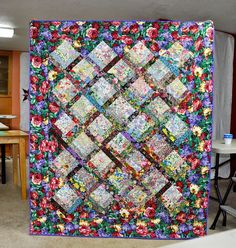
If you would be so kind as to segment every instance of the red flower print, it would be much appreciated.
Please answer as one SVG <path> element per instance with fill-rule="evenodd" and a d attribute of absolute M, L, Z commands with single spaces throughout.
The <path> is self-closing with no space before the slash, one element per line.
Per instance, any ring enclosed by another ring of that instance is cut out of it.
<path fill-rule="evenodd" d="M 130 28 L 126 26 L 124 26 L 123 28 L 122 26 L 122 31 L 124 34 L 128 34 L 130 30 Z"/>
<path fill-rule="evenodd" d="M 38 77 L 34 76 L 31 76 L 30 79 L 31 83 L 37 83 L 38 81 Z"/>
<path fill-rule="evenodd" d="M 205 235 L 205 231 L 203 226 L 197 226 L 193 227 L 193 233 L 198 236 L 204 236 Z"/>
<path fill-rule="evenodd" d="M 35 158 L 36 160 L 40 160 L 44 158 L 43 154 L 40 153 L 40 154 L 35 155 Z"/>
<path fill-rule="evenodd" d="M 149 218 L 153 218 L 155 215 L 155 209 L 151 207 L 147 207 L 149 208 L 146 208 L 144 215 Z"/>
<path fill-rule="evenodd" d="M 43 81 L 39 89 L 42 94 L 46 94 L 48 92 L 49 88 L 49 83 L 47 81 Z"/>
<path fill-rule="evenodd" d="M 30 193 L 31 199 L 38 199 L 38 193 L 35 191 L 34 191 Z"/>
<path fill-rule="evenodd" d="M 176 233 L 172 233 L 168 236 L 172 239 L 180 238 L 180 235 Z"/>
<path fill-rule="evenodd" d="M 121 40 L 127 45 L 131 45 L 133 42 L 132 38 L 126 35 L 122 35 Z"/>
<path fill-rule="evenodd" d="M 49 110 L 53 113 L 57 113 L 59 110 L 59 105 L 58 107 L 57 103 L 53 102 L 48 104 L 50 105 L 48 106 Z"/>
<path fill-rule="evenodd" d="M 87 236 L 90 234 L 91 230 L 89 226 L 85 225 L 81 225 L 79 228 L 79 232 L 84 235 Z"/>
<path fill-rule="evenodd" d="M 49 150 L 48 143 L 48 141 L 46 140 L 42 140 L 40 144 L 39 149 L 41 152 L 45 152 Z"/>
<path fill-rule="evenodd" d="M 189 27 L 189 30 L 193 33 L 199 32 L 198 31 L 198 25 L 196 24 L 192 25 Z"/>
<path fill-rule="evenodd" d="M 197 39 L 194 46 L 195 46 L 195 50 L 198 51 L 201 49 L 202 49 L 203 45 L 202 40 L 200 37 L 198 38 Z"/>
<path fill-rule="evenodd" d="M 119 26 L 120 24 L 121 23 L 117 21 L 113 21 L 112 24 L 114 26 Z"/>
<path fill-rule="evenodd" d="M 160 24 L 156 22 L 152 22 L 154 23 L 152 25 L 154 29 L 155 27 L 158 31 L 160 28 Z"/>
<path fill-rule="evenodd" d="M 141 237 L 142 235 L 142 237 L 147 235 L 148 231 L 147 227 L 143 225 L 139 225 L 136 227 L 136 231 Z"/>
<path fill-rule="evenodd" d="M 98 24 L 100 23 L 94 22 L 93 21 L 92 28 L 99 29 L 100 25 Z"/>
<path fill-rule="evenodd" d="M 151 50 L 154 51 L 159 51 L 159 47 L 157 43 L 153 43 L 150 47 Z"/>
<path fill-rule="evenodd" d="M 59 179 L 54 177 L 54 179 L 53 177 L 50 181 L 50 186 L 51 190 L 54 190 L 58 188 L 59 183 Z"/>
<path fill-rule="evenodd" d="M 185 223 L 186 221 L 186 214 L 184 212 L 180 212 L 176 217 L 176 220 L 180 223 Z"/>
<path fill-rule="evenodd" d="M 178 32 L 177 31 L 173 31 L 171 34 L 171 36 L 174 38 L 172 39 L 177 39 L 178 37 Z"/>
<path fill-rule="evenodd" d="M 57 147 L 58 147 L 58 145 L 57 141 L 53 140 L 51 141 L 49 141 L 48 144 L 48 150 L 51 152 L 55 152 Z"/>
<path fill-rule="evenodd" d="M 74 25 L 70 27 L 70 29 L 71 33 L 76 34 L 78 33 L 78 26 L 76 25 Z"/>
<path fill-rule="evenodd" d="M 206 31 L 206 33 L 209 39 L 212 40 L 213 40 L 213 37 L 214 31 L 212 27 L 209 27 Z"/>
<path fill-rule="evenodd" d="M 137 23 L 130 26 L 130 32 L 134 34 L 138 32 L 139 30 L 139 25 Z"/>
<path fill-rule="evenodd" d="M 209 152 L 211 151 L 211 141 L 209 140 L 205 140 L 204 145 L 204 151 Z"/>
<path fill-rule="evenodd" d="M 41 208 L 45 209 L 47 206 L 47 204 L 48 202 L 46 197 L 43 197 L 40 203 Z"/>
<path fill-rule="evenodd" d="M 30 30 L 30 34 L 33 39 L 36 39 L 38 36 L 38 29 L 35 27 L 31 27 Z"/>
<path fill-rule="evenodd" d="M 38 56 L 36 56 L 32 58 L 31 62 L 33 67 L 36 68 L 40 68 L 42 63 L 42 59 Z"/>
<path fill-rule="evenodd" d="M 98 36 L 98 32 L 97 29 L 93 28 L 89 28 L 86 33 L 86 36 L 90 38 L 90 39 L 94 39 Z"/>
<path fill-rule="evenodd" d="M 41 184 L 42 180 L 42 175 L 40 173 L 36 173 L 32 175 L 32 179 L 31 179 L 33 183 L 33 184 L 37 184 L 37 185 Z"/>
<path fill-rule="evenodd" d="M 42 126 L 41 125 L 43 120 L 41 116 L 37 115 L 36 115 L 32 117 L 31 120 L 31 124 L 36 127 Z"/>
<path fill-rule="evenodd" d="M 119 35 L 117 31 L 113 31 L 111 34 L 113 38 L 113 39 L 117 40 L 119 37 Z"/>
<path fill-rule="evenodd" d="M 158 35 L 158 30 L 155 28 L 151 27 L 147 29 L 147 36 L 151 38 L 151 39 L 155 39 Z"/>

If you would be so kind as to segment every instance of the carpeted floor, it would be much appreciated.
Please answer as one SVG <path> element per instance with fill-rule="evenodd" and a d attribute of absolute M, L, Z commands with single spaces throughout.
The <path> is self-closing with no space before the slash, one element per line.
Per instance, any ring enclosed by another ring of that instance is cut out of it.
<path fill-rule="evenodd" d="M 15 247 L 22 248 L 55 248 L 69 247 L 98 248 L 116 248 L 120 247 L 125 248 L 139 248 L 143 247 L 147 248 L 156 247 L 160 247 L 177 242 L 185 242 L 183 241 L 170 241 L 148 240 L 115 239 L 102 239 L 80 238 L 73 238 L 63 237 L 65 238 L 55 237 L 31 236 L 28 233 L 29 216 L 28 211 L 28 201 L 22 201 L 20 197 L 20 187 L 15 187 L 12 183 L 12 172 L 11 160 L 7 160 L 7 184 L 5 185 L 0 184 L 0 248 L 11 248 Z M 223 227 L 220 220 L 215 231 L 209 230 L 210 235 L 220 231 L 228 230 L 236 227 L 236 220 L 229 216 L 227 226 Z M 217 208 L 217 203 L 211 200 L 209 211 L 209 224 L 211 224 L 215 216 Z M 228 203 L 236 208 L 236 193 L 231 192 Z M 220 184 L 223 191 L 227 186 L 227 182 L 223 179 Z"/>

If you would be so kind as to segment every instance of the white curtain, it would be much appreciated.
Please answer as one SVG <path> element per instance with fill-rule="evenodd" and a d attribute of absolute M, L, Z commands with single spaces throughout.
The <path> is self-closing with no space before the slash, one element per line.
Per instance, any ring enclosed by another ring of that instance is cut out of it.
<path fill-rule="evenodd" d="M 224 133 L 230 133 L 231 114 L 232 96 L 233 74 L 233 67 L 234 45 L 234 36 L 221 32 L 215 31 L 215 43 L 214 66 L 214 101 L 213 124 L 213 139 L 223 139 Z M 228 163 L 220 171 L 220 177 L 228 177 L 230 171 Z M 227 160 L 230 156 L 221 156 L 220 162 Z M 212 164 L 214 167 L 215 159 L 213 155 Z M 214 170 L 212 176 L 212 178 L 214 174 Z"/>
<path fill-rule="evenodd" d="M 20 123 L 20 129 L 24 131 L 29 131 L 29 100 L 23 101 L 24 98 L 23 93 L 23 89 L 28 90 L 29 86 L 29 53 L 25 52 L 22 52 L 20 58 L 20 100 L 21 104 L 20 109 L 21 116 Z"/>

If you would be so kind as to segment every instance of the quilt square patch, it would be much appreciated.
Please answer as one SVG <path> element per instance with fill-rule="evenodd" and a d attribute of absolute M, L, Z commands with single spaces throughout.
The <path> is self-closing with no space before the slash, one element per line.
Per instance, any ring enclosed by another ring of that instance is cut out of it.
<path fill-rule="evenodd" d="M 118 78 L 122 86 L 126 84 L 135 74 L 133 70 L 127 64 L 124 60 L 120 59 L 108 72 L 108 73 L 112 74 L 117 78 Z"/>
<path fill-rule="evenodd" d="M 81 124 L 84 124 L 91 116 L 96 110 L 95 106 L 83 95 L 71 106 L 70 111 L 72 114 L 73 115 L 79 120 Z"/>
<path fill-rule="evenodd" d="M 147 100 L 150 98 L 153 93 L 153 91 L 151 87 L 146 83 L 144 78 L 143 77 L 139 77 L 135 82 L 131 84 L 127 91 L 126 90 L 125 94 L 130 100 L 134 102 L 140 106 L 141 105 Z"/>
<path fill-rule="evenodd" d="M 76 88 L 69 79 L 65 77 L 66 78 L 61 79 L 55 87 L 52 92 L 54 93 L 62 104 L 65 105 L 69 102 L 77 95 L 78 91 Z"/>
<path fill-rule="evenodd" d="M 108 82 L 107 81 L 105 78 L 101 77 L 90 89 L 91 89 L 91 94 L 98 103 L 99 105 L 103 106 L 116 92 L 115 88 Z"/>
<path fill-rule="evenodd" d="M 68 41 L 64 40 L 50 55 L 60 66 L 64 69 L 70 65 L 80 54 L 76 51 Z"/>
<path fill-rule="evenodd" d="M 83 86 L 84 86 L 92 80 L 97 74 L 97 72 L 95 66 L 91 63 L 85 59 L 83 59 L 77 64 L 73 67 L 71 72 L 74 77 L 79 80 L 82 80 L 84 82 Z"/>
<path fill-rule="evenodd" d="M 81 132 L 73 141 L 70 146 L 74 149 L 77 154 L 83 159 L 86 159 L 97 147 L 87 135 L 83 132 Z"/>
<path fill-rule="evenodd" d="M 89 167 L 93 169 L 94 172 L 98 175 L 102 177 L 106 177 L 105 176 L 114 166 L 115 168 L 115 163 L 101 150 L 100 150 L 89 160 L 88 165 Z"/>
<path fill-rule="evenodd" d="M 65 177 L 72 171 L 77 167 L 78 163 L 78 162 L 65 148 L 52 162 L 50 165 L 50 169 L 51 168 L 55 171 L 58 176 L 63 178 Z"/>
<path fill-rule="evenodd" d="M 106 110 L 106 112 L 110 115 L 118 122 L 122 124 L 122 123 L 126 123 L 128 119 L 135 111 L 135 109 L 121 96 L 120 95 Z"/>
<path fill-rule="evenodd" d="M 117 56 L 115 52 L 103 41 L 97 45 L 96 48 L 87 56 L 91 59 L 102 69 L 105 67 Z"/>
<path fill-rule="evenodd" d="M 126 55 L 129 60 L 138 67 L 143 67 L 152 59 L 154 55 L 152 53 L 143 43 L 144 42 L 138 42 L 131 48 Z"/>
<path fill-rule="evenodd" d="M 88 129 L 92 135 L 96 138 L 98 142 L 102 143 L 104 140 L 105 139 L 111 134 L 112 130 L 112 123 L 102 114 L 99 115 L 99 116 L 94 119 L 92 123 L 88 126 Z"/>
<path fill-rule="evenodd" d="M 100 209 L 104 210 L 109 207 L 113 200 L 113 196 L 107 191 L 105 185 L 102 184 L 90 194 L 90 198 Z"/>
<path fill-rule="evenodd" d="M 62 188 L 57 191 L 53 198 L 63 209 L 69 213 L 70 213 L 74 212 L 77 207 L 79 206 L 82 201 L 82 199 L 78 196 L 74 190 L 70 188 L 68 184 L 65 184 Z"/>

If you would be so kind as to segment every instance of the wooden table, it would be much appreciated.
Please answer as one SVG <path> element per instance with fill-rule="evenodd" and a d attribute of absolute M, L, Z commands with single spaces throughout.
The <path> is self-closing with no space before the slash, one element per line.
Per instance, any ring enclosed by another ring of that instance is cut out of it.
<path fill-rule="evenodd" d="M 26 199 L 26 187 L 27 183 L 26 172 L 26 139 L 28 136 L 28 134 L 22 131 L 18 130 L 11 130 L 7 131 L 0 131 L 0 144 L 12 144 L 13 146 L 13 181 L 15 185 L 18 183 L 18 168 L 17 149 L 19 144 L 19 157 L 20 155 L 19 164 L 20 171 L 21 185 L 21 195 L 22 199 Z"/>

